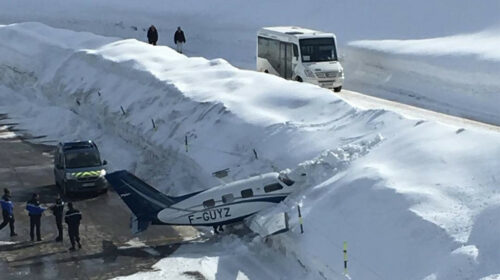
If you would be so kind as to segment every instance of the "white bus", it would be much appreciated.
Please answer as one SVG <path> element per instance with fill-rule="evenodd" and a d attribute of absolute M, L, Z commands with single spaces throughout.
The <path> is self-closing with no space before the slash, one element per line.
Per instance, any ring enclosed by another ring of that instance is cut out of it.
<path fill-rule="evenodd" d="M 265 27 L 258 31 L 257 36 L 257 71 L 269 73 L 288 79 L 315 84 L 325 88 L 333 89 L 336 92 L 341 91 L 344 79 L 343 69 L 338 59 L 336 44 L 336 38 L 334 34 L 328 33 L 292 26 L 284 26 L 280 27 Z"/>

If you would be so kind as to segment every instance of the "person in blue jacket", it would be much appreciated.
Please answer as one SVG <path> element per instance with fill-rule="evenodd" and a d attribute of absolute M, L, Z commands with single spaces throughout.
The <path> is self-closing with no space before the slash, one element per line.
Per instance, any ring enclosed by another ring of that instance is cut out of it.
<path fill-rule="evenodd" d="M 14 229 L 14 220 L 15 222 L 13 211 L 13 204 L 11 200 L 11 197 L 10 190 L 6 188 L 4 190 L 4 194 L 1 201 L 0 202 L 2 209 L 3 221 L 0 225 L 0 230 L 4 228 L 8 223 L 10 227 L 10 236 L 17 236 Z"/>
<path fill-rule="evenodd" d="M 26 209 L 29 213 L 30 221 L 30 233 L 31 241 L 34 241 L 34 229 L 36 228 L 37 241 L 41 241 L 40 227 L 41 225 L 41 217 L 42 213 L 47 209 L 42 207 L 41 208 L 39 201 L 39 195 L 35 193 L 34 193 L 31 200 L 27 203 Z"/>

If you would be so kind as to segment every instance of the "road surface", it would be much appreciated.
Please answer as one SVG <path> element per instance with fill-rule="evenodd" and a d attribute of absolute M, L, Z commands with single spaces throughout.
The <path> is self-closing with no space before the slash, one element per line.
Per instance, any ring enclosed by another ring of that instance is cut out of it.
<path fill-rule="evenodd" d="M 3 188 L 7 187 L 11 190 L 13 197 L 17 237 L 10 238 L 8 226 L 0 231 L 0 279 L 25 279 L 29 276 L 33 279 L 108 279 L 115 276 L 126 275 L 148 269 L 161 258 L 169 255 L 177 249 L 184 240 L 198 237 L 198 232 L 190 227 L 157 226 L 153 229 L 143 233 L 134 242 L 136 247 L 126 243 L 135 237 L 129 232 L 129 210 L 113 190 L 103 195 L 73 198 L 76 207 L 82 212 L 83 218 L 80 230 L 83 248 L 74 252 L 67 251 L 70 245 L 65 226 L 64 243 L 54 242 L 56 235 L 55 219 L 48 210 L 42 218 L 42 242 L 29 242 L 29 218 L 24 209 L 33 192 L 39 193 L 41 203 L 50 206 L 58 190 L 54 185 L 52 166 L 52 156 L 53 146 L 31 144 L 7 131 L 0 124 L 0 190 L 3 195 Z M 0 123 L 9 122 L 5 115 L 0 115 Z"/>

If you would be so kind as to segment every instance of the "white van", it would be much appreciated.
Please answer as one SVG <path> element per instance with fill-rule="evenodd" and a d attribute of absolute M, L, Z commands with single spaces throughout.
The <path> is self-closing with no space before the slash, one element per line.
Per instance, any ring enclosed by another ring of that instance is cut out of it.
<path fill-rule="evenodd" d="M 257 71 L 269 73 L 288 79 L 315 84 L 325 88 L 333 89 L 336 92 L 341 91 L 344 79 L 343 69 L 338 59 L 338 55 L 336 45 L 336 38 L 334 34 L 328 33 L 292 26 L 283 26 L 281 27 L 265 27 L 258 31 L 257 36 Z"/>

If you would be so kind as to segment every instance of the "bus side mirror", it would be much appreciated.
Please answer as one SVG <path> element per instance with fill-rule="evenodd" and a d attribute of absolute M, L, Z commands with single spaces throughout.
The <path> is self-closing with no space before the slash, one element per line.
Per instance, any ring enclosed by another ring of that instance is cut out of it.
<path fill-rule="evenodd" d="M 298 63 L 298 57 L 294 57 L 296 56 L 292 57 L 292 63 Z"/>
<path fill-rule="evenodd" d="M 107 165 L 107 161 L 105 160 L 103 160 L 102 165 Z"/>
<path fill-rule="evenodd" d="M 339 62 L 343 63 L 345 60 L 345 54 L 343 53 L 341 53 L 338 58 Z"/>

